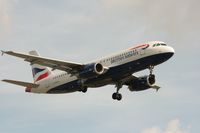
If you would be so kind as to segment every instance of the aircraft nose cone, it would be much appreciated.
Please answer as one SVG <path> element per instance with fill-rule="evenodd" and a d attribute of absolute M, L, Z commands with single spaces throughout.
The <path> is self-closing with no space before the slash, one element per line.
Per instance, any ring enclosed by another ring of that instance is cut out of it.
<path fill-rule="evenodd" d="M 169 48 L 169 52 L 174 54 L 175 52 L 174 48 L 170 47 Z"/>
<path fill-rule="evenodd" d="M 172 57 L 173 56 L 175 52 L 174 48 L 170 47 L 168 47 L 166 53 L 168 53 L 167 56 L 168 59 Z"/>

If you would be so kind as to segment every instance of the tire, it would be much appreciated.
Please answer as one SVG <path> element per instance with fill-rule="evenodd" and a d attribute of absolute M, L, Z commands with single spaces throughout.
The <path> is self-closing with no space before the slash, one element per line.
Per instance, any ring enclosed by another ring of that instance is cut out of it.
<path fill-rule="evenodd" d="M 122 95 L 121 94 L 117 94 L 117 100 L 120 101 L 121 101 L 122 97 Z"/>
<path fill-rule="evenodd" d="M 112 97 L 115 101 L 117 98 L 117 93 L 113 93 Z"/>
<path fill-rule="evenodd" d="M 88 92 L 87 91 L 87 88 L 83 88 L 82 91 L 84 93 Z"/>

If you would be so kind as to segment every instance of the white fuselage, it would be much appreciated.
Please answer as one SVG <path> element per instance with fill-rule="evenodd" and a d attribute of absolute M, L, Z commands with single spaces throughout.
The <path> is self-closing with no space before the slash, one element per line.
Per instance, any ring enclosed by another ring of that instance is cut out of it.
<path fill-rule="evenodd" d="M 159 55 L 161 55 L 167 53 L 174 53 L 174 49 L 172 47 L 164 45 L 156 46 L 156 44 L 165 44 L 162 42 L 157 42 L 159 41 L 155 42 L 151 42 L 142 44 L 135 47 L 130 48 L 121 52 L 107 56 L 95 61 L 91 62 L 92 63 L 100 63 L 109 70 L 111 75 L 112 73 L 112 69 L 118 70 L 117 66 L 125 66 L 123 67 L 119 67 L 119 72 L 123 71 L 123 68 L 126 69 L 130 67 L 126 67 L 130 64 L 131 73 L 132 72 L 133 73 L 139 70 L 142 70 L 147 68 L 142 67 L 140 68 L 141 63 L 145 62 L 146 60 L 147 59 L 147 65 L 144 66 L 157 65 L 163 62 L 167 60 L 168 59 L 165 60 L 164 57 L 159 57 Z M 32 87 L 31 92 L 36 93 L 46 93 L 53 88 L 55 88 L 59 86 L 66 85 L 73 82 L 74 81 L 78 81 L 79 79 L 78 76 L 72 76 L 66 72 L 58 70 L 54 70 L 52 74 L 49 77 L 39 81 L 36 83 L 40 85 L 39 86 L 38 88 L 33 88 Z M 108 74 L 107 76 L 105 73 L 105 80 L 102 75 L 101 79 L 98 79 L 103 81 L 103 83 L 99 81 L 96 85 L 91 86 L 87 86 L 90 87 L 101 86 L 105 85 L 110 84 L 111 81 Z M 73 86 L 73 84 L 68 86 L 72 86 L 72 90 L 68 92 L 76 91 L 78 91 Z M 158 61 L 153 64 L 154 59 L 163 59 L 163 61 Z M 158 57 L 159 58 L 154 57 L 151 62 L 151 58 L 147 58 L 148 57 L 153 57 L 154 55 L 158 55 Z M 134 71 L 132 67 L 139 67 Z M 131 64 L 131 62 L 133 62 L 136 64 Z"/>

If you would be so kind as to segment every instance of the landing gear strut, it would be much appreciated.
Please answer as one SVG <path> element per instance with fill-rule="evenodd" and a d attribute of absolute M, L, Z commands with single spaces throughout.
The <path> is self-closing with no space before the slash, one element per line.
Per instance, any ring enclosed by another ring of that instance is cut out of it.
<path fill-rule="evenodd" d="M 154 66 L 150 65 L 149 67 L 150 75 L 153 75 L 153 72 Z"/>
<path fill-rule="evenodd" d="M 155 80 L 155 75 L 153 73 L 154 66 L 150 65 L 149 68 L 150 73 L 149 76 L 149 83 L 153 85 L 156 81 Z"/>
<path fill-rule="evenodd" d="M 122 96 L 119 92 L 119 91 L 122 87 L 122 84 L 120 83 L 118 83 L 116 84 L 117 92 L 113 93 L 112 97 L 115 101 L 116 100 L 120 101 L 122 98 Z"/>

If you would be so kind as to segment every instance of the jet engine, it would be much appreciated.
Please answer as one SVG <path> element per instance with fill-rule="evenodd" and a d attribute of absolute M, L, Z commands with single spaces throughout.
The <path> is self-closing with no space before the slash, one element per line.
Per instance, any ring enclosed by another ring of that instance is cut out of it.
<path fill-rule="evenodd" d="M 152 85 L 155 84 L 156 79 L 155 81 L 155 75 L 152 74 L 152 75 L 140 77 L 139 78 L 135 80 L 135 79 L 129 82 L 128 85 L 129 83 L 128 87 L 130 91 L 141 91 L 151 88 Z"/>
<path fill-rule="evenodd" d="M 98 63 L 92 63 L 94 64 L 89 64 L 87 65 L 80 71 L 79 76 L 81 78 L 92 78 L 100 75 L 106 72 L 106 70 L 103 66 L 102 64 Z"/>

